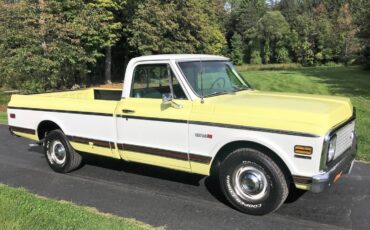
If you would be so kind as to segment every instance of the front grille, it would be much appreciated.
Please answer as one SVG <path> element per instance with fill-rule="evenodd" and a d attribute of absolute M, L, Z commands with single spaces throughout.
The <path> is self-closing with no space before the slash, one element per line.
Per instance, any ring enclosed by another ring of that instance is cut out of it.
<path fill-rule="evenodd" d="M 347 150 L 352 146 L 354 136 L 355 126 L 355 121 L 353 121 L 351 122 L 340 129 L 336 132 L 337 139 L 336 142 L 336 151 L 334 159 L 338 158 L 340 156 Z"/>

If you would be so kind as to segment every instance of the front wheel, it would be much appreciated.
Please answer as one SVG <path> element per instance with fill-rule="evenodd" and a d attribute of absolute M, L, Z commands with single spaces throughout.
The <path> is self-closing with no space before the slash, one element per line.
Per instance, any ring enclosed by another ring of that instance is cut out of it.
<path fill-rule="evenodd" d="M 79 167 L 82 161 L 81 155 L 74 150 L 70 144 L 68 140 L 64 134 L 60 129 L 52 131 L 46 136 L 44 146 L 44 152 L 48 163 L 51 168 L 55 171 L 61 173 L 67 173 Z"/>
<path fill-rule="evenodd" d="M 253 215 L 265 215 L 278 209 L 286 199 L 289 192 L 287 183 L 284 174 L 276 163 L 269 157 L 263 153 L 257 150 L 248 148 L 241 148 L 232 152 L 221 164 L 219 173 L 219 177 L 221 188 L 225 196 L 232 206 L 245 213 Z"/>

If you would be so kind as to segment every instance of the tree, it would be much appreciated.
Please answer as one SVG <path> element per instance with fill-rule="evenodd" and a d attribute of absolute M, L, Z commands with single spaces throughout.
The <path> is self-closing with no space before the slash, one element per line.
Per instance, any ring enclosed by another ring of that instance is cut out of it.
<path fill-rule="evenodd" d="M 370 2 L 369 1 L 365 1 L 362 6 L 363 6 L 361 13 L 357 21 L 358 24 L 360 29 L 358 35 L 360 39 L 363 46 L 362 55 L 363 53 L 363 61 L 366 69 L 370 69 L 370 11 L 368 10 L 370 6 Z"/>
<path fill-rule="evenodd" d="M 262 64 L 262 60 L 260 51 L 258 50 L 252 50 L 251 54 L 250 63 L 251 64 Z"/>
<path fill-rule="evenodd" d="M 292 51 L 295 57 L 295 59 L 305 65 L 310 65 L 319 64 L 338 59 L 340 50 L 336 42 L 333 38 L 334 34 L 333 25 L 328 12 L 324 4 L 315 4 L 313 3 L 308 6 L 314 5 L 316 7 L 309 8 L 293 18 L 291 22 L 292 29 L 298 36 L 295 47 Z"/>
<path fill-rule="evenodd" d="M 231 41 L 231 58 L 234 64 L 237 65 L 241 65 L 243 62 L 243 44 L 241 35 L 237 33 L 235 33 L 232 38 Z"/>
<path fill-rule="evenodd" d="M 109 22 L 107 28 L 107 32 L 109 35 L 107 40 L 106 40 L 104 45 L 105 49 L 105 69 L 104 73 L 105 83 L 111 84 L 112 82 L 111 70 L 112 62 L 112 47 L 119 39 L 121 35 L 122 23 L 118 21 L 117 17 L 115 17 L 118 11 L 122 9 L 125 5 L 126 1 L 124 0 L 97 0 L 91 3 L 95 8 L 102 8 L 106 14 L 104 16 L 105 20 Z"/>
<path fill-rule="evenodd" d="M 337 20 L 337 25 L 338 42 L 340 42 L 342 46 L 341 54 L 342 58 L 341 58 L 346 64 L 352 58 L 353 58 L 356 53 L 357 53 L 359 49 L 359 45 L 357 39 L 356 40 L 356 35 L 358 31 L 358 27 L 354 24 L 351 12 L 350 13 L 349 5 L 348 3 L 344 3 L 340 9 L 339 14 Z"/>
<path fill-rule="evenodd" d="M 171 53 L 200 53 L 219 54 L 224 47 L 225 41 L 216 12 L 216 5 L 211 1 L 205 0 L 199 1 L 195 0 L 181 1 L 164 1 L 148 0 L 139 5 L 127 30 L 130 35 L 128 41 L 132 48 L 142 55 L 148 54 Z"/>
<path fill-rule="evenodd" d="M 231 46 L 232 36 L 236 33 L 240 34 L 242 38 L 243 44 L 243 55 L 246 61 L 250 61 L 252 50 L 256 47 L 252 47 L 250 43 L 253 43 L 254 37 L 250 34 L 254 32 L 256 22 L 262 17 L 267 10 L 267 6 L 266 1 L 262 0 L 230 0 L 225 2 L 227 2 L 229 7 L 226 15 L 223 22 L 225 28 L 226 38 L 230 47 Z"/>
<path fill-rule="evenodd" d="M 233 0 L 235 1 L 230 1 L 231 5 L 231 14 L 227 26 L 232 33 L 236 32 L 242 35 L 247 31 L 254 27 L 257 21 L 264 15 L 267 10 L 267 5 L 265 0 Z"/>
<path fill-rule="evenodd" d="M 274 63 L 276 60 L 276 54 L 277 50 L 283 50 L 285 43 L 280 41 L 284 39 L 289 36 L 291 32 L 289 25 L 282 14 L 278 11 L 270 11 L 265 14 L 257 23 L 256 28 L 257 26 L 257 37 L 263 45 L 263 49 L 264 63 L 269 63 L 271 59 Z"/>
<path fill-rule="evenodd" d="M 0 31 L 1 35 L 0 40 L 0 75 L 4 77 L 3 82 L 13 88 L 38 92 L 56 88 L 69 87 L 75 84 L 83 84 L 90 65 L 94 65 L 97 58 L 102 56 L 101 51 L 110 39 L 111 31 L 110 18 L 106 17 L 109 13 L 104 9 L 80 0 L 71 0 L 59 1 L 55 0 L 45 1 L 20 0 L 14 3 L 4 0 L 0 0 Z"/>

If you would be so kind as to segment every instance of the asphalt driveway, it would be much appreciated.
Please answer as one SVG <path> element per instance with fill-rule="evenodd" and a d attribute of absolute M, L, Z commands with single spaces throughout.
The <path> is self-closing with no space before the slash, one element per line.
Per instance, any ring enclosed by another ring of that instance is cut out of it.
<path fill-rule="evenodd" d="M 27 146 L 31 141 L 11 136 L 8 131 L 7 126 L 0 125 L 0 182 L 15 187 L 23 187 L 37 194 L 52 198 L 71 201 L 78 204 L 95 207 L 99 210 L 117 215 L 136 219 L 155 226 L 164 226 L 168 229 L 298 229 L 306 228 L 323 229 L 351 228 L 356 229 L 370 229 L 370 164 L 356 163 L 351 175 L 344 177 L 336 183 L 332 189 L 322 194 L 315 194 L 308 192 L 291 197 L 277 212 L 266 216 L 258 217 L 246 215 L 234 210 L 227 205 L 217 187 L 208 178 L 149 166 L 96 157 L 87 157 L 85 165 L 78 170 L 66 175 L 54 173 L 47 164 L 40 147 L 32 148 Z"/>

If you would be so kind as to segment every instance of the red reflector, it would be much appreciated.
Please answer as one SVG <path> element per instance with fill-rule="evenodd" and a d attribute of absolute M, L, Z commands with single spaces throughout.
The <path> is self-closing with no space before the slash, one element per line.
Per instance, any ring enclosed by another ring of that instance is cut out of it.
<path fill-rule="evenodd" d="M 16 117 L 17 116 L 13 113 L 11 113 L 10 116 L 10 118 L 15 119 Z"/>
<path fill-rule="evenodd" d="M 207 134 L 207 138 L 212 139 L 213 137 L 213 135 L 211 134 Z"/>

